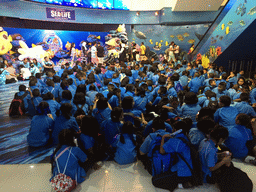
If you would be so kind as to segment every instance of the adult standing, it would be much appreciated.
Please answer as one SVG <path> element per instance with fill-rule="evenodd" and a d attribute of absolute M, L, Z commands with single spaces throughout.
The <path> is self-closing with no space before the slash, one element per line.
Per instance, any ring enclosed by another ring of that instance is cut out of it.
<path fill-rule="evenodd" d="M 188 61 L 191 62 L 192 60 L 192 53 L 194 50 L 195 45 L 193 44 L 192 44 L 189 50 L 188 55 Z"/>
<path fill-rule="evenodd" d="M 92 63 L 97 65 L 98 63 L 98 58 L 97 53 L 96 42 L 93 42 L 93 46 L 91 48 L 91 61 Z"/>
<path fill-rule="evenodd" d="M 100 42 L 98 42 L 97 50 L 98 62 L 99 63 L 103 64 L 104 60 L 104 48 L 102 47 Z"/>
<path fill-rule="evenodd" d="M 174 42 L 172 41 L 168 50 L 169 56 L 168 62 L 172 60 L 173 61 L 175 61 L 174 50 L 175 52 L 174 46 Z"/>
<path fill-rule="evenodd" d="M 144 56 L 146 52 L 146 48 L 143 41 L 142 43 L 141 41 L 141 45 L 140 49 L 141 47 L 140 56 Z"/>
<path fill-rule="evenodd" d="M 175 52 L 174 50 L 175 59 L 178 60 L 178 56 L 179 56 L 180 49 L 179 45 L 174 44 L 174 46 Z"/>

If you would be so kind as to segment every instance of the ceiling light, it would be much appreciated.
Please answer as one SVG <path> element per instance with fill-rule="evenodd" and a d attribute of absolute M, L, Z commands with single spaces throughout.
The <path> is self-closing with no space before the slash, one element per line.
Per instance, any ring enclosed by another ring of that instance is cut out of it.
<path fill-rule="evenodd" d="M 158 16 L 159 14 L 159 12 L 157 10 L 155 13 L 155 16 Z"/>
<path fill-rule="evenodd" d="M 140 14 L 140 12 L 137 12 L 136 15 L 139 16 Z"/>

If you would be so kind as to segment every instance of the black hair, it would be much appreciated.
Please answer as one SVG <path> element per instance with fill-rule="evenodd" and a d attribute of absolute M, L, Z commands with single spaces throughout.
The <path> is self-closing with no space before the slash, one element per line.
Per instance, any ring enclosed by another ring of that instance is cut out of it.
<path fill-rule="evenodd" d="M 209 107 L 203 107 L 203 109 L 202 107 L 198 113 L 197 118 L 198 121 L 204 118 L 208 117 L 212 119 L 214 119 L 214 114 L 215 110 Z"/>
<path fill-rule="evenodd" d="M 182 130 L 182 131 L 186 136 L 188 134 L 191 127 L 188 125 L 190 124 L 188 124 L 184 121 L 177 121 L 172 124 L 172 128 L 176 131 L 180 130 L 181 128 Z"/>
<path fill-rule="evenodd" d="M 237 115 L 236 120 L 237 124 L 242 125 L 252 130 L 251 120 L 250 116 L 246 114 L 241 113 Z M 240 122 L 237 122 L 238 121 Z"/>
<path fill-rule="evenodd" d="M 67 119 L 71 119 L 69 118 L 73 115 L 71 113 L 72 109 L 72 105 L 69 103 L 63 103 L 60 108 L 61 114 Z"/>
<path fill-rule="evenodd" d="M 78 93 L 76 93 L 74 97 L 73 103 L 76 105 L 80 104 L 83 105 L 86 103 L 85 94 L 80 92 Z"/>
<path fill-rule="evenodd" d="M 35 86 L 36 86 L 37 82 L 37 80 L 33 80 L 35 79 L 29 81 L 29 85 L 30 87 Z"/>
<path fill-rule="evenodd" d="M 22 84 L 22 85 L 19 86 L 19 90 L 20 92 L 23 91 L 25 92 L 26 90 L 26 86 Z"/>
<path fill-rule="evenodd" d="M 69 87 L 68 81 L 64 79 L 63 80 L 60 85 L 63 90 L 64 90 Z"/>
<path fill-rule="evenodd" d="M 90 90 L 96 91 L 96 88 L 94 84 L 91 84 L 89 87 L 89 91 L 92 91 Z"/>
<path fill-rule="evenodd" d="M 42 74 L 40 73 L 36 73 L 35 76 L 37 79 L 41 79 Z"/>
<path fill-rule="evenodd" d="M 68 78 L 70 79 L 67 79 L 67 81 L 69 85 L 73 85 L 73 81 L 74 82 L 72 78 Z"/>
<path fill-rule="evenodd" d="M 180 76 L 179 75 L 178 73 L 174 73 L 171 77 L 170 79 L 174 81 L 178 81 Z"/>
<path fill-rule="evenodd" d="M 87 135 L 93 137 L 95 139 L 96 139 L 98 138 L 98 134 L 100 130 L 100 126 L 96 118 L 92 116 L 88 115 L 87 115 L 83 117 L 81 121 L 80 127 L 81 131 L 84 135 Z"/>
<path fill-rule="evenodd" d="M 61 78 L 58 76 L 53 76 L 53 79 L 54 83 L 60 83 L 61 82 Z"/>
<path fill-rule="evenodd" d="M 220 140 L 221 139 L 227 140 L 226 139 L 228 138 L 229 134 L 228 130 L 227 128 L 220 125 L 216 125 L 212 131 L 210 133 L 210 138 L 214 139 L 218 144 Z"/>
<path fill-rule="evenodd" d="M 47 102 L 43 101 L 41 102 L 40 102 L 37 108 L 37 115 L 44 115 L 45 114 L 45 110 L 46 112 L 49 108 L 49 104 Z M 39 109 L 41 110 L 38 110 Z"/>
<path fill-rule="evenodd" d="M 76 93 L 82 93 L 86 94 L 86 85 L 82 84 L 81 84 L 77 86 Z"/>
<path fill-rule="evenodd" d="M 122 108 L 118 107 L 115 107 L 111 112 L 111 120 L 114 122 L 120 122 L 120 119 L 123 113 L 123 112 Z"/>
<path fill-rule="evenodd" d="M 127 85 L 126 86 L 126 92 L 130 91 L 131 92 L 135 91 L 134 90 L 134 85 L 133 84 L 129 84 Z"/>
<path fill-rule="evenodd" d="M 191 92 L 187 92 L 186 94 L 185 92 L 185 97 L 184 102 L 187 104 L 196 104 L 198 101 L 197 95 L 195 93 Z"/>
<path fill-rule="evenodd" d="M 247 93 L 241 93 L 240 97 L 241 101 L 245 101 L 248 102 L 249 100 L 249 94 Z"/>
<path fill-rule="evenodd" d="M 133 136 L 134 130 L 134 124 L 133 126 L 132 122 L 128 121 L 123 123 L 125 124 L 122 126 L 122 131 L 120 135 L 120 142 L 124 144 L 125 144 L 125 140 L 123 134 L 128 134 L 129 136 L 129 137 L 135 146 L 136 146 L 136 141 L 135 141 Z"/>
<path fill-rule="evenodd" d="M 54 96 L 51 92 L 49 92 L 43 95 L 43 100 L 53 100 Z"/>
<path fill-rule="evenodd" d="M 164 120 L 160 117 L 157 117 L 153 119 L 152 128 L 154 128 L 156 130 L 162 129 L 166 129 Z"/>
<path fill-rule="evenodd" d="M 219 102 L 222 103 L 226 108 L 226 106 L 230 106 L 231 102 L 231 98 L 228 96 L 224 95 L 219 98 Z"/>
<path fill-rule="evenodd" d="M 40 90 L 38 89 L 34 89 L 32 92 L 33 97 L 39 97 L 40 95 Z"/>
<path fill-rule="evenodd" d="M 72 99 L 72 95 L 70 91 L 68 90 L 64 90 L 62 93 L 62 99 L 71 100 Z"/>
<path fill-rule="evenodd" d="M 126 87 L 127 84 L 129 84 L 129 79 L 130 78 L 126 77 L 122 79 L 121 83 L 121 87 Z"/>
<path fill-rule="evenodd" d="M 160 86 L 159 91 L 160 92 L 159 95 L 165 95 L 167 92 L 167 88 L 163 86 Z"/>
<path fill-rule="evenodd" d="M 213 119 L 209 117 L 208 118 L 207 116 L 202 118 L 198 121 L 197 126 L 198 130 L 199 130 L 206 135 L 210 133 L 211 130 L 215 127 L 215 123 Z"/>
<path fill-rule="evenodd" d="M 133 97 L 129 96 L 125 97 L 124 97 L 122 101 L 122 108 L 125 109 L 132 109 L 133 107 L 133 101 L 134 103 Z"/>
<path fill-rule="evenodd" d="M 53 87 L 55 87 L 54 81 L 50 79 L 47 79 L 46 84 L 47 85 Z"/>
<path fill-rule="evenodd" d="M 97 109 L 106 109 L 108 106 L 108 101 L 105 97 L 103 98 L 99 98 L 98 102 L 97 103 Z"/>

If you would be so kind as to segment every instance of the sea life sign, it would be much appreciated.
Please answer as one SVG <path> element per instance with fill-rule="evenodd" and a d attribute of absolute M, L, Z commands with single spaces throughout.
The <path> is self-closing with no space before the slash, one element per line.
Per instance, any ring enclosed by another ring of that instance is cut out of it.
<path fill-rule="evenodd" d="M 52 8 L 46 8 L 46 12 L 47 18 L 55 19 L 60 20 L 75 20 L 75 11 L 73 10 L 60 9 Z"/>

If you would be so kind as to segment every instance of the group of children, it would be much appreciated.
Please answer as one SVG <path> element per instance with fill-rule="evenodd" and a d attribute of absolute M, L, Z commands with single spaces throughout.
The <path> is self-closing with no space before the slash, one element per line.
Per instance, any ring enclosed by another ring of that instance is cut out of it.
<path fill-rule="evenodd" d="M 181 183 L 185 189 L 193 186 L 194 170 L 195 166 L 192 153 L 192 148 L 198 152 L 204 182 L 211 183 L 218 183 L 222 191 L 230 191 L 222 187 L 223 176 L 234 170 L 231 158 L 238 158 L 243 160 L 249 155 L 256 157 L 256 144 L 255 140 L 256 128 L 255 118 L 256 94 L 256 78 L 254 77 L 247 82 L 242 71 L 237 74 L 234 70 L 228 74 L 223 67 L 218 68 L 213 64 L 209 64 L 209 69 L 204 69 L 200 62 L 177 61 L 177 62 L 163 60 L 161 63 L 146 60 L 135 63 L 114 63 L 93 65 L 83 63 L 78 60 L 73 68 L 67 63 L 58 71 L 49 71 L 43 79 L 41 73 L 37 73 L 30 77 L 28 90 L 25 85 L 20 85 L 17 96 L 22 98 L 24 105 L 24 112 L 32 117 L 30 130 L 26 139 L 30 147 L 55 146 L 56 148 L 52 156 L 53 177 L 65 169 L 65 174 L 80 183 L 85 180 L 86 172 L 91 168 L 96 170 L 101 167 L 96 162 L 104 160 L 113 160 L 120 164 L 134 163 L 137 159 L 141 160 L 148 172 L 153 175 L 153 185 L 172 191 Z M 234 183 L 237 191 L 252 191 L 252 184 L 249 179 L 248 189 L 239 187 L 239 182 Z M 158 157 L 163 157 L 166 161 L 166 154 L 171 161 L 157 165 Z M 256 160 L 252 160 L 252 164 L 256 165 Z"/>

